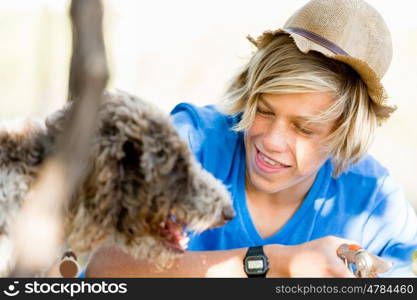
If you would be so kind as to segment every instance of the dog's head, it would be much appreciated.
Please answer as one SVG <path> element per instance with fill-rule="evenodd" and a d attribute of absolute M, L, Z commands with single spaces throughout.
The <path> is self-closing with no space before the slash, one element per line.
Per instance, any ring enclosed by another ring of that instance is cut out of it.
<path fill-rule="evenodd" d="M 69 205 L 68 242 L 75 251 L 88 251 L 104 241 L 117 243 L 134 256 L 151 259 L 164 263 L 185 250 L 187 238 L 185 231 L 200 231 L 224 224 L 234 216 L 234 212 L 230 196 L 224 185 L 201 167 L 171 124 L 169 118 L 147 103 L 126 94 L 107 94 L 100 110 L 97 134 L 92 143 L 92 162 L 83 185 Z M 61 118 L 55 118 L 48 125 L 53 132 Z"/>
<path fill-rule="evenodd" d="M 85 177 L 80 178 L 81 185 L 66 207 L 65 229 L 68 244 L 76 252 L 88 252 L 104 242 L 117 243 L 128 252 L 137 257 L 153 260 L 163 267 L 186 248 L 186 230 L 199 232 L 208 228 L 222 225 L 234 216 L 230 195 L 224 186 L 210 174 L 201 168 L 184 142 L 173 127 L 169 118 L 147 103 L 124 93 L 106 95 L 100 108 L 97 129 L 89 149 L 90 159 L 85 171 Z M 57 138 L 62 132 L 65 122 L 69 115 L 71 105 L 67 105 L 61 110 L 49 117 L 43 125 L 29 122 L 20 130 L 0 129 L 0 247 L 6 245 L 2 240 L 8 240 L 9 227 L 20 208 L 28 192 L 38 177 L 41 167 L 47 156 L 55 151 Z M 11 260 L 5 257 L 6 263 Z"/>

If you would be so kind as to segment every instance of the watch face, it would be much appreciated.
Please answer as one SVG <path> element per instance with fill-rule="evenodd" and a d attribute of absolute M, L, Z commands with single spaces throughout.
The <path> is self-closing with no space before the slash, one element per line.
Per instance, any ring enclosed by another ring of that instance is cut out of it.
<path fill-rule="evenodd" d="M 246 273 L 251 274 L 262 274 L 266 272 L 267 270 L 267 265 L 266 258 L 262 256 L 250 256 L 245 259 L 245 269 Z"/>
<path fill-rule="evenodd" d="M 255 270 L 260 269 L 262 270 L 264 266 L 264 263 L 262 259 L 257 259 L 255 260 L 249 260 L 247 263 L 247 268 L 250 270 Z"/>

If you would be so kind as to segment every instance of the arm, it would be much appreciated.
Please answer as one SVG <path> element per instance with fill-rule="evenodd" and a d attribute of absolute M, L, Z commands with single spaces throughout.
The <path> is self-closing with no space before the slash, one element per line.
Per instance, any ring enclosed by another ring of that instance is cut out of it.
<path fill-rule="evenodd" d="M 247 277 L 243 270 L 243 266 L 242 262 L 247 249 L 243 248 L 239 249 L 223 251 L 187 251 L 175 261 L 170 268 L 158 271 L 153 264 L 142 260 L 135 259 L 114 245 L 100 248 L 93 256 L 86 270 L 86 277 Z M 267 253 L 265 248 L 266 255 L 272 255 Z"/>
<path fill-rule="evenodd" d="M 220 251 L 188 251 L 175 261 L 171 267 L 165 270 L 158 271 L 151 263 L 135 259 L 116 246 L 106 246 L 97 250 L 91 259 L 86 271 L 86 277 L 212 277 L 246 277 L 242 261 L 248 248 Z M 336 250 L 340 244 L 348 241 L 333 237 L 326 237 L 296 246 L 270 245 L 264 246 L 264 252 L 269 257 L 270 270 L 266 277 L 353 277 L 352 273 L 345 267 L 341 259 L 337 257 Z"/>
<path fill-rule="evenodd" d="M 46 272 L 45 277 L 61 278 L 62 277 L 60 271 L 59 272 L 60 259 L 54 262 L 54 263 L 48 271 Z"/>

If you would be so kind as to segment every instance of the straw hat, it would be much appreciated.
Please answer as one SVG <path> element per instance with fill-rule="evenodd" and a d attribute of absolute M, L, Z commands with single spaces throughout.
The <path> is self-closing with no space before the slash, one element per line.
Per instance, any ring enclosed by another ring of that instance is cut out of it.
<path fill-rule="evenodd" d="M 386 72 L 391 62 L 392 56 L 392 43 L 390 33 L 381 15 L 371 6 L 363 0 L 311 0 L 297 11 L 288 19 L 283 28 L 273 31 L 266 31 L 256 39 L 248 38 L 259 49 L 264 47 L 278 34 L 290 34 L 299 50 L 305 53 L 312 51 L 317 51 L 328 57 L 348 64 L 359 74 L 367 86 L 370 99 L 383 106 L 386 99 L 385 91 L 380 80 Z"/>

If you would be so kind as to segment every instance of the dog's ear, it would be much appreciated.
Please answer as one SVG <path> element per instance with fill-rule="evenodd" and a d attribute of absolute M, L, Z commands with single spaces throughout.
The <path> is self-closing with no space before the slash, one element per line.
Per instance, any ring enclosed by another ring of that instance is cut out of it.
<path fill-rule="evenodd" d="M 125 178 L 123 179 L 126 181 L 132 180 L 137 177 L 144 177 L 140 169 L 141 167 L 141 159 L 143 152 L 142 145 L 141 141 L 127 140 L 122 145 L 123 158 L 120 161 L 120 166 L 122 169 L 123 174 Z"/>
<path fill-rule="evenodd" d="M 147 204 L 147 188 L 144 184 L 145 175 L 141 166 L 141 161 L 143 154 L 143 144 L 139 139 L 129 138 L 123 142 L 121 149 L 121 159 L 117 161 L 118 169 L 118 176 L 119 188 L 118 192 L 120 197 L 117 204 L 118 208 L 118 212 L 115 216 L 115 227 L 116 231 L 124 236 L 125 242 L 128 244 L 134 240 L 138 232 L 143 232 L 143 226 L 145 226 L 146 215 L 150 208 Z"/>
<path fill-rule="evenodd" d="M 41 164 L 43 161 L 49 148 L 49 138 L 44 129 L 40 124 L 29 120 L 21 124 L 19 129 L 14 129 L 0 128 L 0 167 L 11 167 L 18 164 L 22 167 L 26 168 L 31 167 L 35 167 Z"/>
<path fill-rule="evenodd" d="M 140 211 L 142 202 L 140 198 L 146 193 L 142 189 L 144 177 L 141 167 L 141 158 L 143 151 L 142 142 L 138 139 L 128 135 L 123 130 L 123 124 L 116 125 L 111 119 L 101 119 L 97 136 L 94 141 L 94 146 L 91 164 L 88 175 L 79 193 L 74 200 L 71 209 L 73 213 L 70 228 L 76 229 L 78 223 L 82 222 L 84 226 L 78 226 L 79 232 L 73 234 L 72 244 L 77 243 L 76 238 L 82 236 L 83 243 L 87 242 L 94 246 L 107 236 L 111 236 L 114 231 L 121 233 L 126 237 L 132 236 L 134 231 L 131 226 L 140 226 L 137 216 Z M 85 247 L 82 251 L 89 251 Z M 75 245 L 70 245 L 75 249 Z M 78 246 L 82 248 L 83 244 Z"/>

